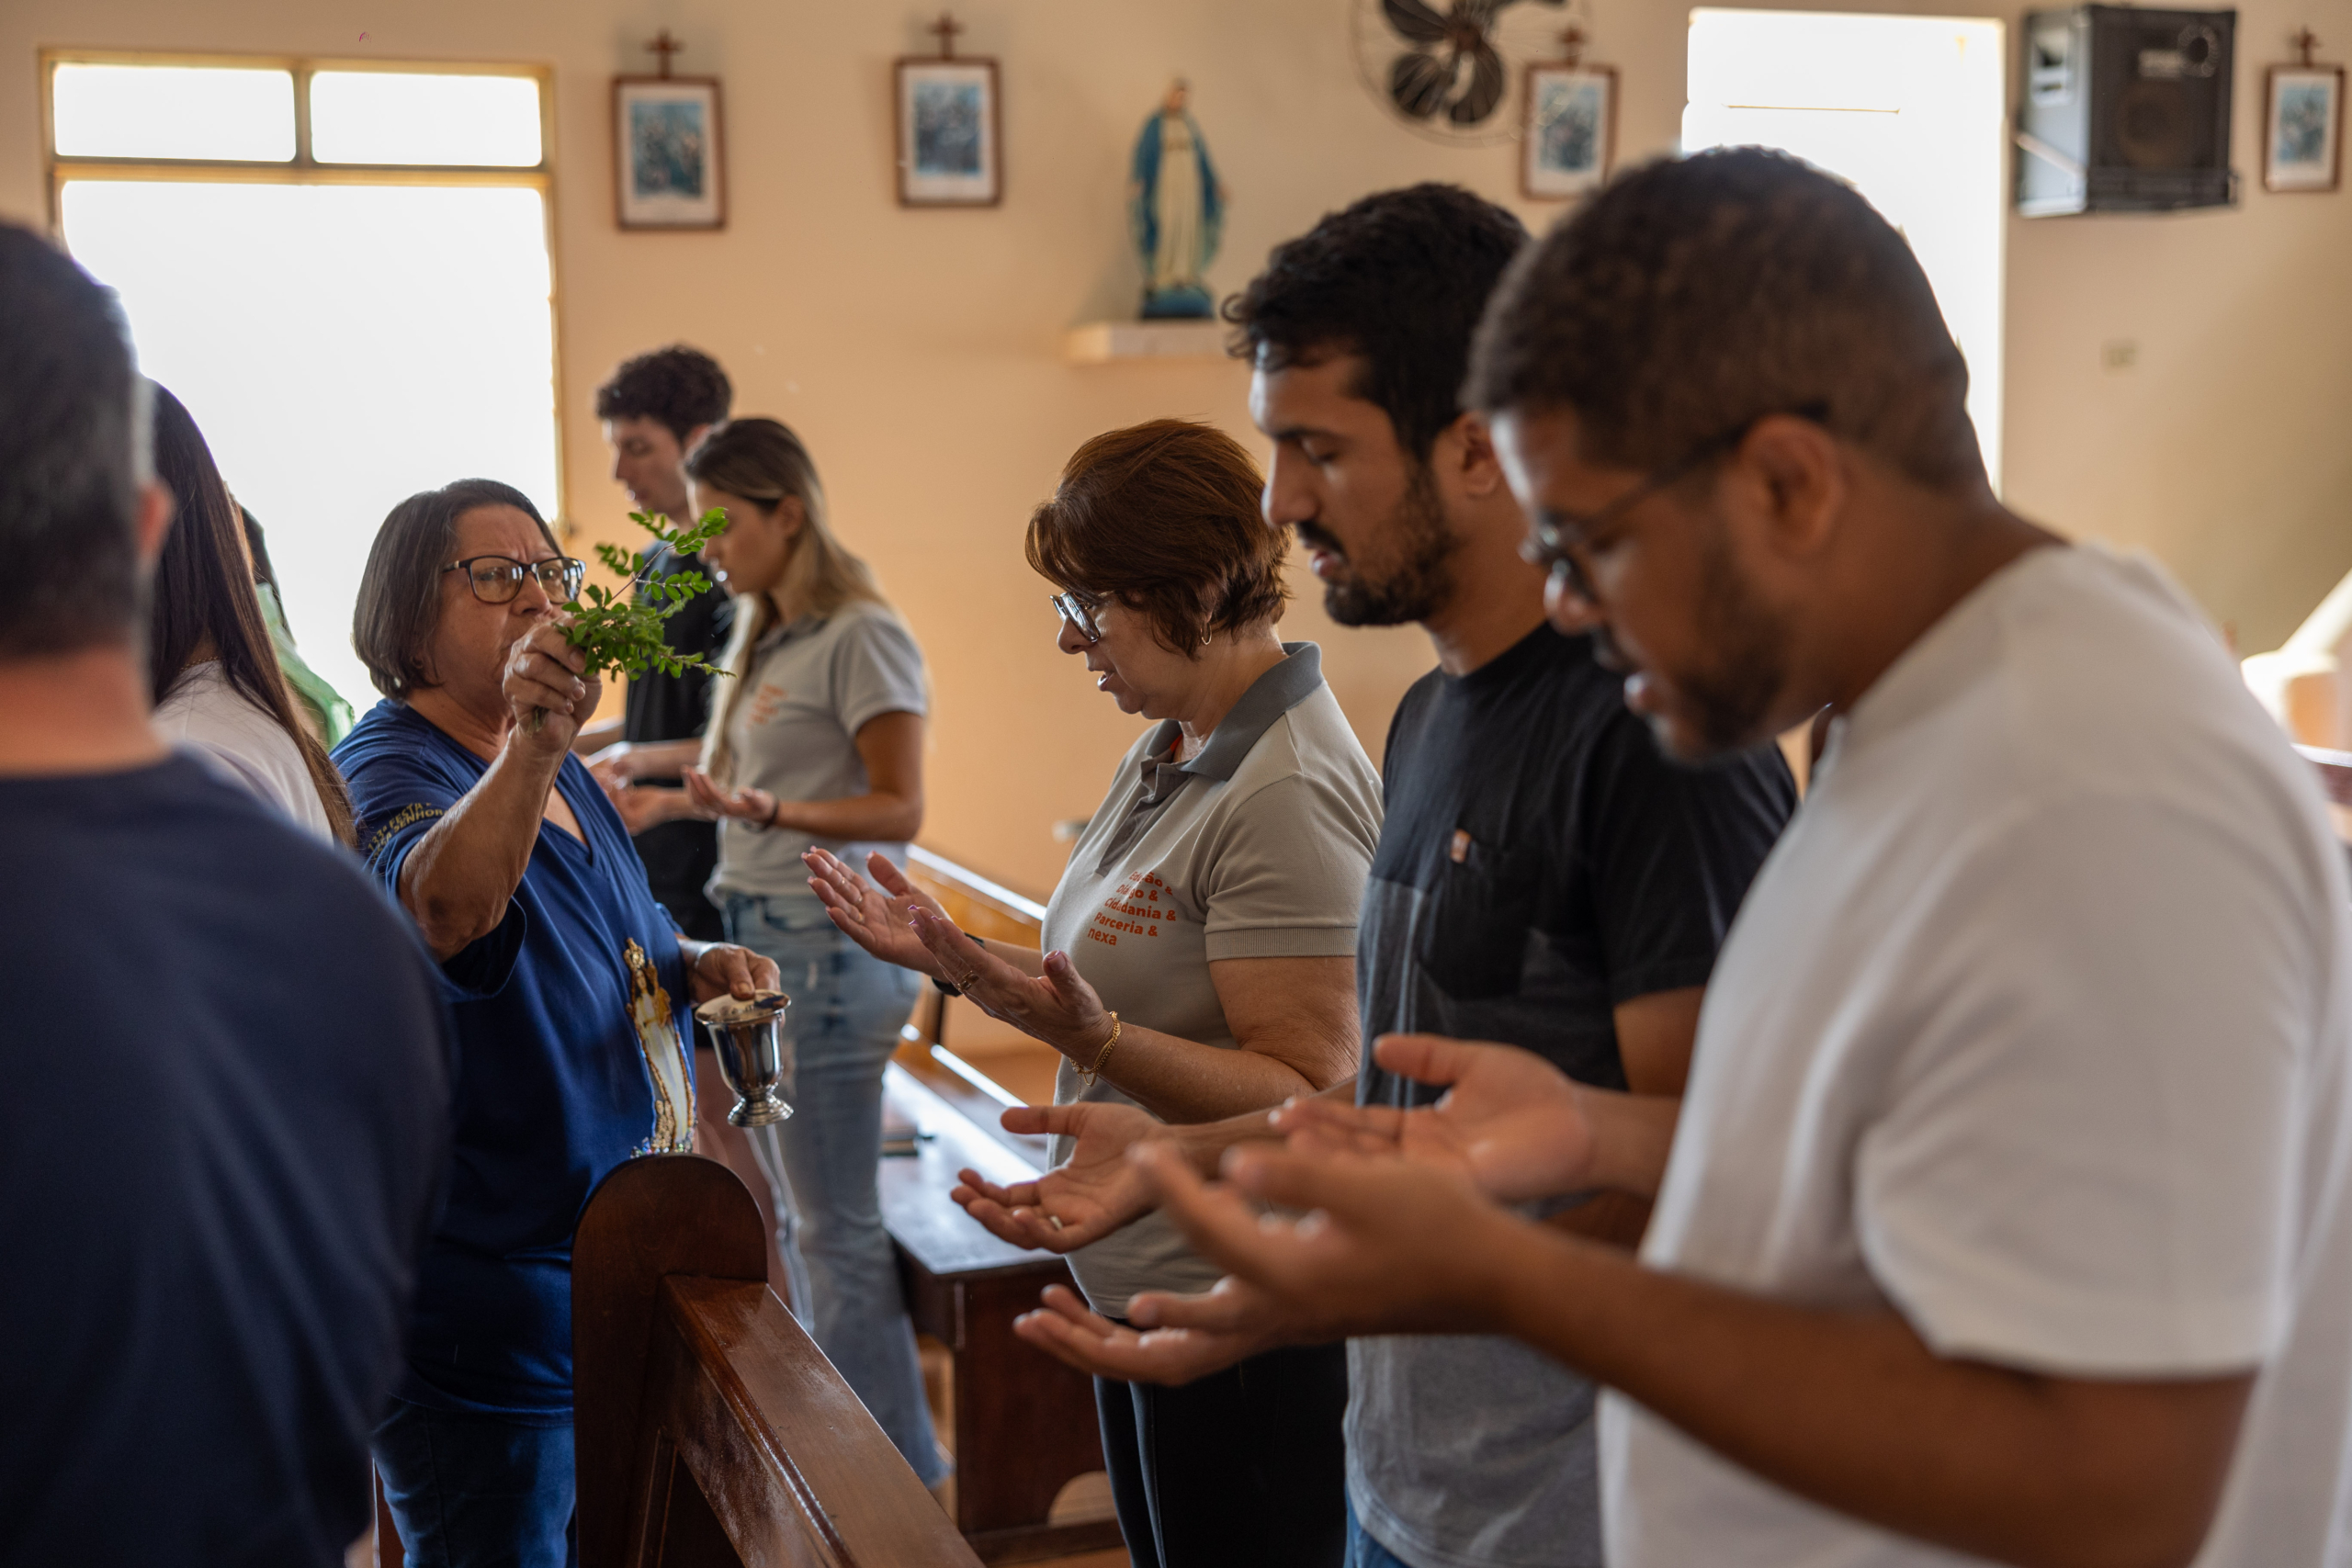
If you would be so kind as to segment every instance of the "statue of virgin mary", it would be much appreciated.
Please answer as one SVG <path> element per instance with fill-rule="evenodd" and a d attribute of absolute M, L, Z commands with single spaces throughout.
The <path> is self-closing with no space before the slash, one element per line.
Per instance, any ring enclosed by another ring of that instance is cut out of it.
<path fill-rule="evenodd" d="M 1134 152 L 1129 194 L 1130 220 L 1146 279 L 1141 314 L 1146 319 L 1209 318 L 1215 305 L 1204 280 L 1205 269 L 1218 252 L 1226 197 L 1196 124 L 1187 111 L 1188 85 L 1180 79 L 1172 85 L 1159 111 L 1144 126 Z"/>

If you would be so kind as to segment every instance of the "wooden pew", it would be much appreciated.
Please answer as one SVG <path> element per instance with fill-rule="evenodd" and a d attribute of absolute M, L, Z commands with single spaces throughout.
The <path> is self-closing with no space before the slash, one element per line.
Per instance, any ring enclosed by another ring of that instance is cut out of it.
<path fill-rule="evenodd" d="M 884 1086 L 890 1114 L 922 1130 L 913 1156 L 882 1163 L 883 1217 L 898 1248 L 902 1283 L 916 1328 L 943 1341 L 953 1359 L 956 1522 L 985 1562 L 1012 1562 L 1121 1544 L 1115 1519 L 1106 1517 L 1053 1524 L 1048 1516 L 1056 1496 L 1071 1479 L 1102 1468 L 1091 1381 L 1028 1346 L 1012 1332 L 1012 1319 L 1035 1307 L 1046 1284 L 1074 1284 L 1064 1262 L 998 1241 L 947 1198 L 961 1168 L 972 1166 L 1000 1183 L 1032 1179 L 1047 1162 L 1046 1140 L 1007 1134 L 997 1122 L 1004 1106 L 1048 1098 L 1056 1053 L 989 1020 L 969 1005 L 927 988 Z M 908 872 L 968 934 L 1039 946 L 1043 907 L 928 850 L 910 850 Z M 1027 1094 L 1008 1092 L 993 1075 L 1016 1066 Z M 967 1039 L 984 1042 L 987 1049 L 957 1049 Z"/>
<path fill-rule="evenodd" d="M 1050 1516 L 1056 1498 L 1071 1480 L 1103 1469 L 1091 1381 L 1017 1337 L 1012 1319 L 1035 1307 L 1046 1284 L 1075 1285 L 1063 1260 L 1001 1242 L 971 1219 L 946 1194 L 967 1166 L 1002 1183 L 1034 1177 L 1035 1167 L 984 1133 L 922 1081 L 894 1063 L 884 1083 L 888 1104 L 921 1131 L 914 1156 L 883 1161 L 880 1195 L 884 1221 L 897 1246 L 902 1286 L 914 1326 L 944 1342 L 952 1357 L 956 1524 L 985 1562 L 1014 1562 L 1120 1545 L 1116 1518 L 1105 1517 L 1054 1523 Z"/>
<path fill-rule="evenodd" d="M 615 1169 L 594 1192 L 575 1235 L 572 1274 L 579 1556 L 584 1568 L 975 1568 L 978 1561 L 865 1408 L 768 1288 L 761 1214 L 740 1179 L 719 1164 L 693 1155 L 637 1158 Z"/>

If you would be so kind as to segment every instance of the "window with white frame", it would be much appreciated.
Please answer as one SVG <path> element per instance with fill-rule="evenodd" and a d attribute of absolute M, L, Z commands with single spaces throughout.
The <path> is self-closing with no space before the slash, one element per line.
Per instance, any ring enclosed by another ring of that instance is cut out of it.
<path fill-rule="evenodd" d="M 263 525 L 291 627 L 307 660 L 363 711 L 375 696 L 351 647 L 352 604 L 376 527 L 400 499 L 463 477 L 492 477 L 518 486 L 553 520 L 560 505 L 547 73 L 525 67 L 52 52 L 43 57 L 53 220 L 74 257 L 121 297 L 144 372 L 179 395 L 199 423 L 232 491 Z"/>
<path fill-rule="evenodd" d="M 1968 407 L 1996 491 L 2001 483 L 2005 180 L 2007 166 L 2003 23 L 1985 18 L 1700 8 L 1690 14 L 1683 146 L 1762 145 L 1782 149 L 1850 182 L 1910 241 L 1972 372 Z"/>

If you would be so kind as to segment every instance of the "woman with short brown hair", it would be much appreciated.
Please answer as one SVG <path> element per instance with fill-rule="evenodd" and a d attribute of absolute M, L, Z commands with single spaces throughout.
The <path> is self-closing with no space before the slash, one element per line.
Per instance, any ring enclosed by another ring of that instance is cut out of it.
<path fill-rule="evenodd" d="M 1354 931 L 1381 818 L 1380 782 L 1321 676 L 1316 646 L 1277 639 L 1286 537 L 1260 515 L 1261 478 L 1240 446 L 1207 425 L 1159 420 L 1084 444 L 1028 526 L 1028 559 L 1055 586 L 1061 651 L 1079 656 L 1122 710 L 1161 721 L 1131 748 L 1076 846 L 1043 922 L 1043 952 L 966 938 L 881 855 L 867 860 L 879 889 L 828 854 L 810 854 L 813 883 L 842 929 L 873 953 L 924 974 L 1061 1052 L 1056 1103 L 1092 1124 L 1203 1122 L 1265 1108 L 1352 1077 L 1357 1066 Z M 1341 1422 L 1347 1393 L 1343 1347 L 1276 1349 L 1179 1389 L 1096 1382 L 1105 1457 L 1128 1550 L 1138 1568 L 1339 1563 L 1344 1540 Z M 1071 1252 L 1072 1267 L 1098 1311 L 1118 1317 L 1137 1291 L 1204 1291 L 1219 1276 L 1155 1214 Z M 1056 1162 L 1069 1158 L 1070 1137 L 1056 1136 Z M 1028 1131 L 1039 1112 L 1011 1112 Z"/>

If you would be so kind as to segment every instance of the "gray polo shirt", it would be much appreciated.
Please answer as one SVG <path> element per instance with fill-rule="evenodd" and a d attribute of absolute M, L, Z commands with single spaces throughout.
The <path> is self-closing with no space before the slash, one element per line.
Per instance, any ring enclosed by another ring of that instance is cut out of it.
<path fill-rule="evenodd" d="M 1316 645 L 1283 644 L 1289 656 L 1254 682 L 1188 764 L 1170 761 L 1180 732 L 1171 720 L 1153 728 L 1124 757 L 1107 795 L 1079 839 L 1043 922 L 1045 950 L 1062 949 L 1122 1021 L 1216 1048 L 1238 1049 L 1210 976 L 1210 963 L 1233 958 L 1353 955 L 1361 902 L 1382 818 L 1380 780 L 1321 676 Z M 1191 1251 L 1159 1212 L 1070 1256 L 1074 1271 L 1097 1311 L 1124 1316 L 1130 1295 L 1142 1290 L 1205 1290 L 1222 1271 Z M 1056 1104 L 1082 1100 L 1133 1103 L 1105 1078 L 1086 1089 L 1068 1060 L 1057 1077 Z M 1055 1139 L 1055 1163 L 1068 1159 L 1069 1140 Z"/>
<path fill-rule="evenodd" d="M 728 733 L 735 753 L 734 785 L 763 789 L 786 801 L 829 800 L 863 795 L 872 787 L 854 738 L 865 722 L 888 712 L 926 713 L 927 694 L 922 656 L 911 635 L 888 606 L 869 601 L 852 601 L 823 615 L 803 615 L 774 630 L 755 648 L 743 693 L 719 692 L 716 701 L 730 704 Z M 706 889 L 716 902 L 729 892 L 763 897 L 809 896 L 801 853 L 819 844 L 861 869 L 867 851 L 876 849 L 902 862 L 904 843 L 846 843 L 725 819 L 719 825 L 718 865 Z"/>

